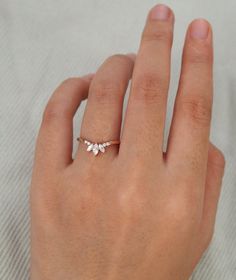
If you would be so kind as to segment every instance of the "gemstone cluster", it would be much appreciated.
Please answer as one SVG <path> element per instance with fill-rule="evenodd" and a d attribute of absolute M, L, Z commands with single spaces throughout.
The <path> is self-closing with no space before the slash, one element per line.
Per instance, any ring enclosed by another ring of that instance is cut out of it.
<path fill-rule="evenodd" d="M 97 156 L 99 152 L 105 153 L 103 152 L 105 152 L 105 148 L 111 145 L 111 143 L 110 142 L 100 143 L 92 143 L 86 140 L 83 142 L 88 146 L 87 149 L 88 152 L 93 152 L 94 155 Z"/>

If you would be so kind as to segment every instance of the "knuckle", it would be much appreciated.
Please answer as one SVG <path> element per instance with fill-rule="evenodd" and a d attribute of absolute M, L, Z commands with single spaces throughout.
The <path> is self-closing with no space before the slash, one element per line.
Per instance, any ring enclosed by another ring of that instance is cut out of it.
<path fill-rule="evenodd" d="M 98 81 L 93 85 L 91 97 L 96 103 L 107 104 L 112 104 L 116 103 L 122 99 L 123 95 L 123 93 L 124 85 L 120 82 L 115 81 L 107 79 L 102 80 Z"/>
<path fill-rule="evenodd" d="M 156 74 L 149 73 L 145 73 L 138 77 L 133 81 L 133 86 L 132 90 L 135 91 L 133 95 L 134 99 L 149 103 L 160 103 L 163 97 L 164 91 L 165 91 L 167 86 L 166 84 L 166 80 L 165 78 L 161 78 Z"/>
<path fill-rule="evenodd" d="M 71 77 L 69 78 L 68 78 L 61 83 L 62 88 L 63 87 L 67 87 L 67 86 L 72 84 L 73 83 L 78 79 Z"/>
<path fill-rule="evenodd" d="M 76 77 L 73 77 L 69 78 L 63 81 L 59 87 L 61 89 L 65 89 L 65 90 L 72 87 L 76 87 L 80 86 L 80 84 L 85 82 L 82 78 L 78 77 L 74 78 Z"/>
<path fill-rule="evenodd" d="M 197 96 L 190 96 L 183 98 L 183 99 L 181 103 L 182 111 L 191 121 L 192 121 L 197 124 L 204 125 L 209 125 L 211 118 L 211 112 L 212 110 L 211 101 L 206 98 L 207 97 Z"/>
<path fill-rule="evenodd" d="M 53 101 L 49 101 L 49 102 L 46 107 L 43 114 L 43 123 L 50 123 L 56 119 L 58 119 L 59 115 L 58 105 L 57 103 Z"/>
<path fill-rule="evenodd" d="M 60 120 L 69 118 L 70 116 L 70 112 L 62 105 L 64 105 L 62 101 L 61 103 L 61 100 L 55 100 L 57 99 L 49 101 L 45 109 L 43 114 L 43 118 L 42 122 L 45 124 L 53 122 L 60 119 Z"/>
<path fill-rule="evenodd" d="M 212 154 L 210 162 L 215 167 L 218 169 L 223 170 L 225 169 L 226 162 L 224 154 L 219 149 L 215 149 L 215 152 Z"/>
<path fill-rule="evenodd" d="M 159 25 L 159 27 L 152 25 L 151 25 L 145 29 L 142 36 L 142 41 L 145 42 L 149 42 L 162 41 L 168 43 L 172 42 L 173 33 L 171 28 L 164 26 Z"/>
<path fill-rule="evenodd" d="M 224 154 L 219 150 L 218 150 L 215 157 L 214 161 L 216 165 L 223 169 L 225 168 L 226 161 L 225 158 Z"/>
<path fill-rule="evenodd" d="M 114 62 L 116 63 L 117 62 L 126 64 L 131 62 L 130 61 L 129 57 L 123 54 L 115 54 L 111 56 L 105 61 L 108 63 L 114 63 Z"/>
<path fill-rule="evenodd" d="M 146 206 L 147 204 L 147 200 L 145 196 L 141 190 L 140 186 L 136 185 L 135 184 L 135 188 L 133 185 L 131 186 L 125 190 L 122 191 L 118 197 L 119 197 L 119 204 L 123 212 L 126 213 L 134 218 L 136 217 L 137 218 L 141 216 L 143 212 L 143 210 Z"/>
<path fill-rule="evenodd" d="M 196 228 L 196 227 L 198 223 L 199 217 L 198 218 L 196 207 L 193 207 L 193 203 L 190 201 L 194 201 L 188 197 L 181 195 L 178 197 L 171 197 L 168 202 L 166 206 L 166 211 L 168 219 L 172 223 L 174 227 L 178 230 L 178 229 L 182 231 L 182 233 L 188 233 Z M 181 224 L 181 229 L 179 228 L 180 226 Z"/>

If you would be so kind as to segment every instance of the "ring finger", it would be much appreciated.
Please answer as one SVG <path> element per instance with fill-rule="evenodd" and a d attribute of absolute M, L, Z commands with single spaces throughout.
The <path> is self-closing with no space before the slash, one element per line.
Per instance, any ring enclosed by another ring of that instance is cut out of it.
<path fill-rule="evenodd" d="M 134 61 L 130 55 L 114 55 L 106 60 L 98 70 L 90 86 L 87 104 L 84 115 L 81 128 L 81 137 L 92 143 L 104 143 L 113 140 L 119 140 L 122 119 L 123 103 L 125 93 L 132 74 Z M 114 145 L 111 147 L 106 147 L 109 151 L 109 153 L 105 153 L 102 157 L 113 156 L 118 152 L 118 145 Z M 81 158 L 87 151 L 88 146 L 83 143 L 79 147 L 77 156 Z M 92 152 L 90 155 L 85 156 L 93 157 Z"/>

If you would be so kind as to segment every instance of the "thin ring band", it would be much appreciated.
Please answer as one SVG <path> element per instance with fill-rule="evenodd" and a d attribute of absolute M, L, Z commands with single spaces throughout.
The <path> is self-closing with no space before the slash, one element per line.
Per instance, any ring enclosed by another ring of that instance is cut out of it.
<path fill-rule="evenodd" d="M 118 140 L 112 140 L 102 143 L 94 143 L 82 137 L 80 137 L 76 140 L 82 143 L 87 145 L 88 146 L 87 149 L 88 152 L 93 152 L 94 155 L 97 156 L 99 152 L 105 153 L 105 148 L 112 145 L 119 145 L 120 143 L 120 141 Z"/>

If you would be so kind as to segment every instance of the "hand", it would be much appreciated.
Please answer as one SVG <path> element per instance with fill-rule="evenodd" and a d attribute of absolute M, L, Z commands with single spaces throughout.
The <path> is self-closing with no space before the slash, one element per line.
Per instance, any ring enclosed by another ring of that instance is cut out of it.
<path fill-rule="evenodd" d="M 171 50 L 174 20 L 173 11 L 160 4 L 150 11 L 142 37 L 140 48 L 135 61 L 131 55 L 115 55 L 107 59 L 95 74 L 80 78 L 73 78 L 66 81 L 56 90 L 46 107 L 37 143 L 35 162 L 31 190 L 31 280 L 88 280 L 94 279 L 177 280 L 188 279 L 203 253 L 208 246 L 212 237 L 217 206 L 224 167 L 224 158 L 221 152 L 209 142 L 213 87 L 212 76 L 212 31 L 210 26 L 205 20 L 197 20 L 190 24 L 186 37 L 181 74 L 168 143 L 167 152 L 163 154 L 163 135 L 166 111 L 166 106 L 170 75 Z M 80 143 L 75 159 L 72 159 L 72 119 L 81 102 L 90 91 L 81 129 L 81 136 L 94 142 L 103 142 L 120 139 L 122 144 L 106 147 L 106 152 L 95 155 L 86 151 L 87 145 Z M 123 101 L 128 82 L 132 78 L 131 91 L 126 112 L 123 131 L 120 137 Z"/>

